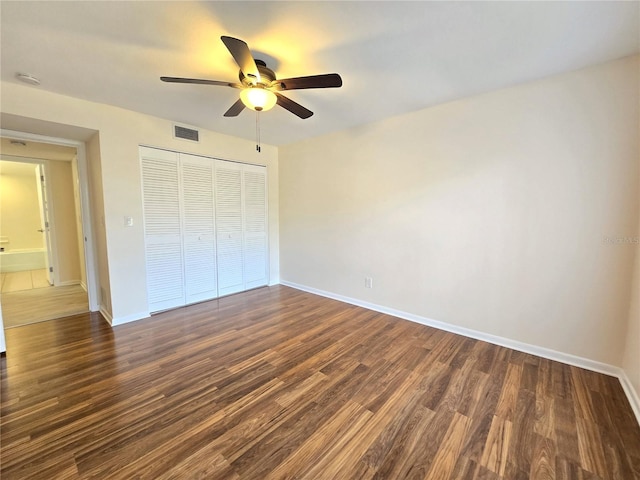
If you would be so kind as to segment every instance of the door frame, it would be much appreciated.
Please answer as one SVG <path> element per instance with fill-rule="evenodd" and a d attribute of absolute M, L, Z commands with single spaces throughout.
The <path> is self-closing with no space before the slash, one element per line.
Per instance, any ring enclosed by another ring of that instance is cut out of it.
<path fill-rule="evenodd" d="M 87 284 L 88 305 L 91 312 L 99 311 L 98 292 L 98 284 L 96 262 L 95 245 L 93 233 L 89 194 L 88 164 L 86 154 L 86 145 L 82 141 L 60 138 L 3 129 L 0 129 L 0 137 L 6 137 L 19 140 L 72 147 L 76 149 L 77 155 L 77 165 L 80 195 L 80 205 L 83 235 Z"/>
<path fill-rule="evenodd" d="M 52 198 L 48 191 L 49 185 L 47 178 L 47 171 L 45 163 L 37 163 L 36 174 L 37 192 L 39 204 L 41 227 L 40 231 L 44 234 L 44 243 L 46 251 L 46 273 L 47 279 L 50 285 L 55 286 L 55 278 L 53 273 L 57 271 L 57 265 L 54 261 L 54 252 L 53 241 L 55 238 L 54 231 L 54 227 L 50 213 L 53 209 Z M 57 249 L 54 250 L 57 254 Z"/>

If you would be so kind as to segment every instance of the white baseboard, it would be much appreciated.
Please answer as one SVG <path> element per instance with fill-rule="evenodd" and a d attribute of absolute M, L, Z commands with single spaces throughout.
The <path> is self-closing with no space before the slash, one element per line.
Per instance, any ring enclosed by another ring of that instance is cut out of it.
<path fill-rule="evenodd" d="M 129 315 L 121 317 L 116 317 L 111 319 L 110 324 L 114 327 L 120 325 L 150 317 L 150 312 L 140 312 L 138 313 Z"/>
<path fill-rule="evenodd" d="M 619 373 L 618 377 L 624 390 L 627 397 L 638 422 L 640 425 L 640 397 L 631 382 L 626 373 L 623 369 L 619 369 Z"/>
<path fill-rule="evenodd" d="M 280 284 L 318 295 L 365 308 L 435 328 L 515 350 L 608 375 L 617 377 L 620 381 L 638 421 L 640 425 L 640 399 L 624 371 L 619 367 L 566 353 L 510 339 L 428 318 L 360 300 L 288 281 L 281 280 Z"/>
<path fill-rule="evenodd" d="M 113 327 L 131 322 L 142 319 L 150 317 L 150 314 L 147 312 L 141 312 L 121 317 L 114 317 L 107 311 L 103 305 L 100 305 L 99 311 L 111 326 Z"/>
<path fill-rule="evenodd" d="M 80 280 L 66 280 L 68 281 L 59 282 L 56 284 L 54 285 L 57 286 L 64 286 L 81 285 L 81 284 Z M 86 287 L 85 290 L 86 292 Z"/>
<path fill-rule="evenodd" d="M 111 315 L 105 308 L 103 305 L 100 305 L 99 307 L 99 311 L 101 314 L 110 325 L 113 326 L 113 319 Z"/>

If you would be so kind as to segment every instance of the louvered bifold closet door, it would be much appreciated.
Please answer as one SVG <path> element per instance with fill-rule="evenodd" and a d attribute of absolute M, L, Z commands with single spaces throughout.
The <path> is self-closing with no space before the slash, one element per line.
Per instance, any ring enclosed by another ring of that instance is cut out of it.
<path fill-rule="evenodd" d="M 142 175 L 147 280 L 149 310 L 153 312 L 184 305 L 185 299 L 181 222 L 180 194 L 180 178 L 178 153 L 140 147 Z"/>
<path fill-rule="evenodd" d="M 245 289 L 260 287 L 268 284 L 268 240 L 266 167 L 243 165 L 243 202 L 244 252 L 244 277 Z"/>
<path fill-rule="evenodd" d="M 216 160 L 215 174 L 216 222 L 216 237 L 218 268 L 218 291 L 220 296 L 226 295 L 244 290 L 243 270 L 242 205 L 242 165 L 235 163 Z"/>
<path fill-rule="evenodd" d="M 182 169 L 184 257 L 186 288 L 186 303 L 193 303 L 218 297 L 217 282 L 215 224 L 214 183 L 214 160 L 185 154 L 180 154 Z"/>

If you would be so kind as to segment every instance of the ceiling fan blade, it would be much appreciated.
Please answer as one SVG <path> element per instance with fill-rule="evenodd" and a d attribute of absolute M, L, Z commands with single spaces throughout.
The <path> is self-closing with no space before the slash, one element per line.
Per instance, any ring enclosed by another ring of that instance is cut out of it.
<path fill-rule="evenodd" d="M 247 77 L 255 82 L 260 81 L 260 74 L 254 59 L 246 42 L 232 37 L 222 36 L 221 39 L 229 51 L 240 68 L 245 77 Z"/>
<path fill-rule="evenodd" d="M 299 117 L 303 119 L 310 118 L 314 113 L 301 105 L 290 99 L 276 92 L 274 92 L 277 97 L 277 104 Z"/>
<path fill-rule="evenodd" d="M 325 74 L 275 80 L 276 86 L 279 86 L 281 90 L 305 89 L 316 88 L 336 88 L 342 86 L 342 80 L 339 74 L 333 73 L 329 74 Z"/>
<path fill-rule="evenodd" d="M 234 117 L 239 115 L 245 107 L 245 106 L 241 99 L 238 99 L 224 114 L 225 117 Z"/>
<path fill-rule="evenodd" d="M 240 84 L 233 83 L 221 81 L 200 79 L 187 78 L 173 77 L 166 77 L 164 76 L 159 78 L 164 82 L 175 83 L 198 84 L 208 85 L 223 86 L 227 86 L 235 88 L 242 88 L 244 87 Z"/>

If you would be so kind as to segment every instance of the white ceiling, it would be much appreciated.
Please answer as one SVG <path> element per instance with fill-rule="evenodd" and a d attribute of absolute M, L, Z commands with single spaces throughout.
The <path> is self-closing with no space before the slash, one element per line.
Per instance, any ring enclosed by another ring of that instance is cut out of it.
<path fill-rule="evenodd" d="M 23 2 L 1 1 L 1 79 L 16 83 L 15 72 L 28 72 L 40 78 L 43 84 L 36 88 L 113 105 L 249 139 L 255 136 L 255 114 L 247 109 L 236 118 L 223 118 L 223 114 L 237 98 L 238 90 L 222 87 L 161 83 L 161 75 L 236 81 L 238 69 L 219 38 L 227 34 L 247 41 L 256 58 L 265 60 L 280 78 L 325 73 L 340 73 L 345 84 L 339 89 L 289 91 L 288 96 L 316 113 L 304 121 L 278 107 L 261 115 L 262 140 L 266 143 L 281 145 L 461 98 L 627 56 L 640 51 L 640 17 L 639 2 L 239 2 L 123 2 L 65 1 Z"/>

